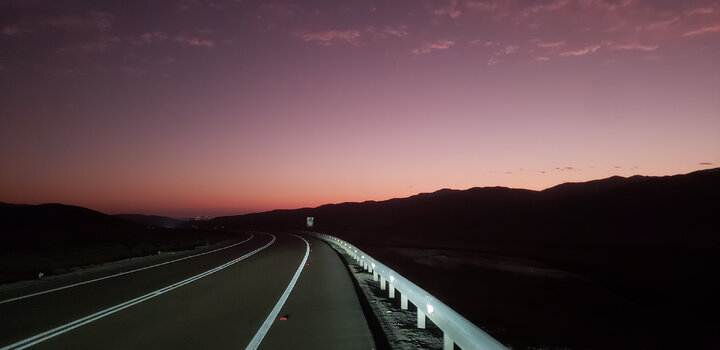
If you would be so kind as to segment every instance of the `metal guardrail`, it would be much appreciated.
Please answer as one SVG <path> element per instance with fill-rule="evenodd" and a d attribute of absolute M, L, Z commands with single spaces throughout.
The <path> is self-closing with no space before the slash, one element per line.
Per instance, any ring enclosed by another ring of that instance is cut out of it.
<path fill-rule="evenodd" d="M 443 349 L 452 350 L 455 343 L 462 349 L 495 350 L 507 350 L 507 348 L 471 322 L 418 286 L 356 247 L 345 241 L 331 235 L 307 232 L 307 234 L 334 244 L 342 248 L 362 267 L 373 275 L 374 280 L 379 281 L 382 290 L 388 289 L 389 297 L 394 298 L 396 289 L 401 295 L 401 309 L 407 309 L 408 300 L 417 307 L 417 324 L 419 328 L 425 328 L 425 316 L 429 319 L 443 331 Z"/>

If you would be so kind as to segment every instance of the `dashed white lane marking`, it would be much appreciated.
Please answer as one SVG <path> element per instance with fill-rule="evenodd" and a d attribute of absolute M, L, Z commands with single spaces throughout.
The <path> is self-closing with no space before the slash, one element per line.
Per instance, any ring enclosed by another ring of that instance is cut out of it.
<path fill-rule="evenodd" d="M 305 255 L 289 284 L 268 316 L 246 348 L 246 350 L 253 350 L 257 349 L 272 325 L 286 301 L 295 285 L 305 265 L 309 255 L 310 250 L 308 241 L 298 235 L 291 234 L 303 240 L 306 245 L 306 250 Z"/>
<path fill-rule="evenodd" d="M 220 251 L 242 244 L 250 240 L 255 236 L 251 234 L 249 238 L 237 243 L 210 251 L 197 254 L 173 260 L 149 266 L 136 269 L 115 274 L 81 282 L 34 293 L 8 299 L 0 301 L 0 304 L 2 304 L 20 300 L 32 297 L 67 289 L 108 279 L 141 271 L 146 270 L 165 265 L 189 259 Z"/>
<path fill-rule="evenodd" d="M 1 348 L 0 350 L 20 349 L 24 349 L 77 328 L 127 308 L 165 293 L 173 289 L 190 283 L 226 268 L 263 250 L 273 244 L 276 240 L 276 236 L 269 234 L 273 238 L 269 243 L 238 258 L 233 259 L 229 262 L 184 280 L 119 304 L 52 329 Z"/>

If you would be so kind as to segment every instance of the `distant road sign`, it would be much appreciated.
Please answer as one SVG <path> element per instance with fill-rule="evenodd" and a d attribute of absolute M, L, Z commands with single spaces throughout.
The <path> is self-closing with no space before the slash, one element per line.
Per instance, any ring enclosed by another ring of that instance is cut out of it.
<path fill-rule="evenodd" d="M 314 224 L 314 217 L 307 217 L 306 220 L 306 225 L 308 228 L 312 228 Z"/>

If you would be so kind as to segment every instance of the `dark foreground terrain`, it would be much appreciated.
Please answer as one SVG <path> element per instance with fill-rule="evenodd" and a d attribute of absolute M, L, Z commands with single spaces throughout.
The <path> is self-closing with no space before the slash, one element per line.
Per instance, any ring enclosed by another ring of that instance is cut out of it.
<path fill-rule="evenodd" d="M 85 208 L 58 204 L 28 205 L 0 204 L 0 283 L 4 283 L 37 278 L 40 271 L 46 276 L 64 273 L 83 266 L 120 260 L 128 258 L 156 254 L 160 251 L 179 251 L 237 238 L 236 233 L 209 230 L 169 229 L 136 223 Z"/>
<path fill-rule="evenodd" d="M 506 344 L 516 348 L 629 349 L 718 348 L 720 344 L 720 290 L 716 282 L 719 268 L 720 234 L 715 207 L 720 195 L 720 168 L 683 175 L 664 177 L 616 177 L 584 183 L 564 184 L 542 191 L 533 191 L 502 188 L 475 188 L 463 191 L 450 190 L 379 202 L 347 203 L 295 210 L 283 210 L 247 215 L 216 218 L 206 224 L 237 228 L 301 228 L 307 216 L 315 216 L 316 231 L 333 234 L 355 243 L 435 295 Z"/>

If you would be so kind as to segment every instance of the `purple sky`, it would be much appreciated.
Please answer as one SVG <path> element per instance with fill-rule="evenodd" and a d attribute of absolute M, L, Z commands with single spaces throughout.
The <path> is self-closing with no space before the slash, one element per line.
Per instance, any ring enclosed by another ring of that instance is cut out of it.
<path fill-rule="evenodd" d="M 137 212 L 175 216 L 232 214 L 346 201 L 379 200 L 441 189 L 498 185 L 539 190 L 565 181 L 583 181 L 615 175 L 670 175 L 720 165 L 720 1 L 634 0 L 310 1 L 298 2 L 224 1 L 3 1 L 0 5 L 0 201 L 19 203 L 59 202 L 84 206 L 110 213 Z"/>

